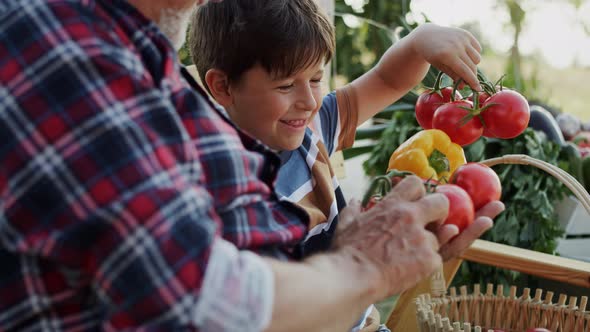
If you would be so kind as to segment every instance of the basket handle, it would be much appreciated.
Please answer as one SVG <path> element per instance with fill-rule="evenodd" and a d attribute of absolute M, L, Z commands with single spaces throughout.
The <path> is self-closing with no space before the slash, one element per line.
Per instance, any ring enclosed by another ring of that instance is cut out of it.
<path fill-rule="evenodd" d="M 582 185 L 572 176 L 561 168 L 541 160 L 522 154 L 512 154 L 508 155 L 505 155 L 501 157 L 488 159 L 480 162 L 481 163 L 491 167 L 492 166 L 500 164 L 508 164 L 531 165 L 543 170 L 561 181 L 579 200 L 588 213 L 590 214 L 590 195 Z"/>
<path fill-rule="evenodd" d="M 562 182 L 579 200 L 588 213 L 590 215 L 590 195 L 582 185 L 572 176 L 561 168 L 541 160 L 522 154 L 512 154 L 494 158 L 481 161 L 481 163 L 491 167 L 500 164 L 507 164 L 530 165 L 541 169 L 550 174 Z M 442 267 L 431 276 L 431 294 L 436 297 L 440 297 L 446 294 L 446 284 Z"/>

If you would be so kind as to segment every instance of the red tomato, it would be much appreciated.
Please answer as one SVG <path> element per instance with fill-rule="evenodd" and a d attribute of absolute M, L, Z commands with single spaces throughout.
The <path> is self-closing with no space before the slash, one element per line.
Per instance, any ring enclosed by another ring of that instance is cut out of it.
<path fill-rule="evenodd" d="M 455 101 L 441 106 L 435 111 L 432 122 L 434 128 L 442 130 L 450 137 L 451 141 L 463 146 L 473 143 L 480 138 L 483 132 L 483 127 L 479 117 L 476 116 L 463 123 L 464 119 L 471 113 L 466 109 L 472 109 L 472 104 L 468 101 Z"/>
<path fill-rule="evenodd" d="M 489 166 L 479 163 L 472 162 L 459 166 L 452 175 L 449 182 L 457 185 L 464 189 L 468 193 L 471 198 L 476 211 L 488 203 L 500 199 L 502 190 L 500 180 L 496 173 Z"/>
<path fill-rule="evenodd" d="M 447 217 L 443 223 L 446 224 L 453 224 L 457 226 L 461 232 L 473 222 L 475 214 L 473 203 L 467 192 L 459 186 L 452 184 L 444 184 L 436 187 L 436 192 L 444 194 L 449 201 L 449 212 Z"/>
<path fill-rule="evenodd" d="M 530 117 L 530 109 L 527 101 L 522 95 L 515 91 L 504 89 L 491 96 L 483 105 L 485 109 L 481 114 L 487 133 L 495 137 L 505 139 L 513 138 L 521 134 L 527 128 Z"/>
<path fill-rule="evenodd" d="M 527 332 L 551 332 L 550 330 L 543 328 L 530 328 L 525 331 Z"/>
<path fill-rule="evenodd" d="M 419 96 L 415 106 L 415 110 L 416 118 L 421 127 L 425 129 L 432 129 L 432 119 L 434 113 L 438 107 L 446 103 L 450 102 L 453 89 L 452 87 L 447 87 L 440 90 L 440 92 L 433 92 L 431 89 L 424 92 Z M 455 92 L 455 100 L 460 100 L 462 97 L 459 92 Z"/>

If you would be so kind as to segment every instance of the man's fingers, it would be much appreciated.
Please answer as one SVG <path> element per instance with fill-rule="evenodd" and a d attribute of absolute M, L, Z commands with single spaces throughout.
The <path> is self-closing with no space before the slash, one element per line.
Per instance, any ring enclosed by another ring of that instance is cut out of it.
<path fill-rule="evenodd" d="M 415 209 L 416 219 L 422 222 L 424 227 L 433 222 L 439 224 L 446 218 L 448 214 L 449 202 L 447 198 L 442 194 L 435 193 L 433 194 L 429 194 L 419 200 L 411 203 L 415 205 Z"/>
<path fill-rule="evenodd" d="M 384 199 L 384 201 L 397 200 L 399 199 L 409 201 L 415 201 L 421 198 L 426 194 L 423 182 L 419 177 L 412 175 L 406 177 L 399 182 L 393 189 Z"/>
<path fill-rule="evenodd" d="M 460 233 L 459 229 L 456 225 L 452 224 L 445 224 L 447 225 L 442 225 L 440 226 L 435 234 L 436 234 L 441 247 L 445 245 L 452 239 Z"/>
<path fill-rule="evenodd" d="M 490 218 L 493 219 L 502 212 L 504 211 L 505 207 L 505 205 L 500 201 L 492 201 L 481 208 L 477 211 L 476 212 L 476 218 L 480 216 L 485 216 Z"/>
<path fill-rule="evenodd" d="M 479 238 L 482 235 L 493 226 L 493 221 L 488 217 L 481 216 L 475 219 L 473 223 L 461 233 L 450 242 L 442 246 L 439 252 L 443 258 L 443 260 L 447 260 L 458 255 L 471 245 L 475 239 Z"/>
<path fill-rule="evenodd" d="M 440 250 L 441 244 L 438 238 L 435 234 L 431 232 L 425 231 L 425 242 L 430 244 L 431 247 L 435 252 Z M 418 243 L 415 245 L 424 245 L 424 243 Z"/>

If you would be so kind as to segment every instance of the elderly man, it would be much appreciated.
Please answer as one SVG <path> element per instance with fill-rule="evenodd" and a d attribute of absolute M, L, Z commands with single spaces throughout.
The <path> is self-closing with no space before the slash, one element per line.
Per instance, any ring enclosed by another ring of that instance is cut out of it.
<path fill-rule="evenodd" d="M 274 153 L 240 132 L 211 106 L 203 93 L 178 65 L 175 49 L 184 39 L 188 14 L 201 0 L 30 0 L 0 1 L 0 187 L 2 212 L 0 222 L 0 330 L 120 330 L 124 329 L 230 331 L 293 330 L 347 330 L 369 304 L 406 289 L 434 270 L 444 258 L 456 254 L 489 227 L 502 206 L 498 201 L 486 208 L 470 229 L 449 242 L 458 230 L 444 226 L 431 233 L 425 226 L 446 217 L 448 202 L 441 194 L 426 195 L 418 178 L 405 179 L 378 207 L 362 214 L 355 204 L 343 212 L 333 250 L 297 262 L 295 246 L 305 234 L 307 215 L 294 205 L 278 200 L 272 189 L 279 161 Z"/>

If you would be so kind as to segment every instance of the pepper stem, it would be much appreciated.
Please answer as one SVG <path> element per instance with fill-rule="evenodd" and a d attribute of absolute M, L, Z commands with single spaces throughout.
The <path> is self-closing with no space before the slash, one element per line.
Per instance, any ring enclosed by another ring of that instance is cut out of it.
<path fill-rule="evenodd" d="M 436 149 L 430 154 L 430 155 L 428 159 L 429 163 L 430 166 L 434 169 L 437 174 L 439 174 L 446 171 L 446 172 L 450 171 L 450 164 L 445 154 Z"/>

